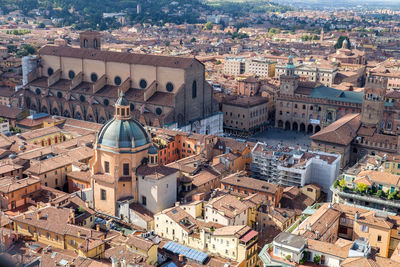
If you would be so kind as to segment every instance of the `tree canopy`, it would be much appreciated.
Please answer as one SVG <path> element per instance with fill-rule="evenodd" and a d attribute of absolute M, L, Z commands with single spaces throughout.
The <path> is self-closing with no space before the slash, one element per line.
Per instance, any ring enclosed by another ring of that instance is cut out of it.
<path fill-rule="evenodd" d="M 335 45 L 334 46 L 335 49 L 339 49 L 342 48 L 342 47 L 344 40 L 347 40 L 347 47 L 345 48 L 349 49 L 351 48 L 350 41 L 349 37 L 345 36 L 340 36 L 337 41 Z"/>

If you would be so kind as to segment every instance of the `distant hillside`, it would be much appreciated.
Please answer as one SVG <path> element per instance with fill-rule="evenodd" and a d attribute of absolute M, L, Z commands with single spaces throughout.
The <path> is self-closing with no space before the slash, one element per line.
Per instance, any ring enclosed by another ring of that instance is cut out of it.
<path fill-rule="evenodd" d="M 25 15 L 32 16 L 36 15 L 30 11 L 40 9 L 40 14 L 47 18 L 59 19 L 61 26 L 68 25 L 72 25 L 78 29 L 85 28 L 91 28 L 103 30 L 109 28 L 114 28 L 119 26 L 115 19 L 103 18 L 103 13 L 120 12 L 126 13 L 128 21 L 141 23 L 146 22 L 154 24 L 160 23 L 173 22 L 178 24 L 186 22 L 189 23 L 194 23 L 198 22 L 199 12 L 209 7 L 198 0 L 104 0 L 0 0 L 0 7 L 6 12 L 16 9 L 21 9 Z M 140 14 L 137 14 L 137 5 L 140 1 L 141 9 Z"/>
<path fill-rule="evenodd" d="M 77 29 L 93 29 L 104 30 L 121 26 L 114 18 L 103 18 L 103 13 L 117 13 L 121 12 L 126 13 L 126 18 L 129 23 L 148 23 L 161 25 L 168 22 L 172 22 L 177 24 L 206 22 L 200 19 L 200 12 L 205 12 L 210 13 L 215 10 L 220 11 L 233 17 L 244 16 L 249 12 L 273 12 L 277 11 L 284 12 L 289 8 L 263 0 L 252 0 L 248 1 L 240 0 L 0 0 L 0 8 L 6 13 L 13 10 L 18 9 L 22 10 L 25 15 L 33 17 L 39 15 L 57 22 L 58 26 L 72 26 Z M 137 15 L 137 6 L 140 2 L 141 12 Z"/>

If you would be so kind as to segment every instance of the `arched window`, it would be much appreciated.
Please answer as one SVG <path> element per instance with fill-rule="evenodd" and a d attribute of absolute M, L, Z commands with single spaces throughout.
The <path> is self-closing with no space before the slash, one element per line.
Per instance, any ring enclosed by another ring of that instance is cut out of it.
<path fill-rule="evenodd" d="M 162 110 L 159 106 L 157 109 L 156 107 L 156 113 L 157 115 L 161 115 L 162 114 Z"/>
<path fill-rule="evenodd" d="M 58 137 L 56 135 L 55 139 L 55 143 L 58 143 Z"/>
<path fill-rule="evenodd" d="M 145 79 L 141 79 L 139 84 L 140 88 L 145 89 L 147 86 L 147 81 Z"/>
<path fill-rule="evenodd" d="M 96 47 L 97 49 L 97 39 L 94 39 L 93 44 L 95 49 Z"/>
<path fill-rule="evenodd" d="M 54 72 L 54 71 L 50 66 L 47 70 L 48 76 L 51 76 Z"/>
<path fill-rule="evenodd" d="M 103 102 L 104 105 L 107 106 L 109 105 L 109 100 L 108 99 L 104 99 Z"/>
<path fill-rule="evenodd" d="M 83 95 L 81 95 L 80 98 L 79 98 L 81 102 L 84 102 L 85 100 L 85 96 Z"/>
<path fill-rule="evenodd" d="M 72 79 L 75 77 L 75 72 L 72 70 L 71 69 L 68 73 L 69 78 Z"/>
<path fill-rule="evenodd" d="M 192 98 L 196 98 L 197 96 L 197 84 L 196 80 L 194 80 L 192 86 Z"/>
<path fill-rule="evenodd" d="M 328 120 L 332 120 L 332 116 L 333 117 L 331 112 L 328 112 L 327 117 Z"/>
<path fill-rule="evenodd" d="M 114 79 L 115 86 L 116 85 L 118 86 L 121 85 L 122 80 L 121 79 L 119 76 L 116 76 Z"/>
<path fill-rule="evenodd" d="M 130 106 L 130 110 L 133 111 L 135 107 L 133 103 L 131 103 Z"/>
<path fill-rule="evenodd" d="M 174 85 L 170 82 L 169 81 L 166 85 L 166 89 L 168 92 L 172 92 L 174 88 Z"/>
<path fill-rule="evenodd" d="M 62 92 L 57 92 L 57 96 L 58 98 L 62 98 L 63 97 Z"/>
<path fill-rule="evenodd" d="M 96 73 L 92 73 L 91 76 L 91 80 L 92 82 L 96 82 L 98 78 L 97 74 Z"/>
<path fill-rule="evenodd" d="M 40 95 L 41 93 L 41 91 L 38 87 L 35 91 L 37 95 Z"/>
<path fill-rule="evenodd" d="M 88 48 L 88 40 L 86 39 L 84 39 L 84 48 Z"/>

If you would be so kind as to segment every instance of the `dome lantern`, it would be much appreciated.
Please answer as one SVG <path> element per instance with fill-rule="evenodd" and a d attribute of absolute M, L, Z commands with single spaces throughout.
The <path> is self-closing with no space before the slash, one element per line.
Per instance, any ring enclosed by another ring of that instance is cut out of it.
<path fill-rule="evenodd" d="M 117 100 L 115 104 L 115 117 L 117 117 L 120 119 L 125 120 L 130 119 L 130 105 L 129 101 L 125 98 L 125 95 L 123 91 L 121 91 Z"/>

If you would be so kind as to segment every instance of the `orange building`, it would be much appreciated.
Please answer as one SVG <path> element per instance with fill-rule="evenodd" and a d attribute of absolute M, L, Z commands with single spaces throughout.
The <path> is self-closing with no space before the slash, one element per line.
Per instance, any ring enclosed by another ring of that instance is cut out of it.
<path fill-rule="evenodd" d="M 211 135 L 205 135 L 171 130 L 165 129 L 158 129 L 152 133 L 153 137 L 153 142 L 156 144 L 159 151 L 159 165 L 165 165 L 180 159 L 203 153 L 209 158 L 211 159 L 212 153 L 212 149 L 213 145 L 217 142 L 217 136 Z"/>
<path fill-rule="evenodd" d="M 31 177 L 19 180 L 15 178 L 11 177 L 7 177 L 0 179 L 0 199 L 1 209 L 13 209 L 18 208 L 29 203 L 32 197 L 39 193 L 41 188 L 39 179 L 33 178 Z"/>
<path fill-rule="evenodd" d="M 74 171 L 67 173 L 68 185 L 68 192 L 71 193 L 85 189 L 91 187 L 90 178 L 91 180 L 91 175 L 89 170 L 85 170 L 87 171 Z"/>

